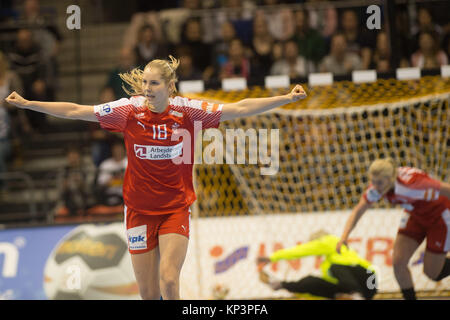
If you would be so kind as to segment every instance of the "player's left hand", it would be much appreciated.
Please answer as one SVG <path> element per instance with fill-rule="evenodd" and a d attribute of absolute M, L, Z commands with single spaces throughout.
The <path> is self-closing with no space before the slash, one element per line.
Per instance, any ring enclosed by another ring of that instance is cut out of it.
<path fill-rule="evenodd" d="M 258 257 L 256 262 L 258 263 L 256 264 L 264 264 L 264 265 L 269 263 L 271 262 L 270 258 L 263 256 L 259 257 Z"/>
<path fill-rule="evenodd" d="M 307 97 L 307 95 L 305 91 L 301 85 L 296 85 L 292 90 L 290 94 L 289 95 L 292 102 L 295 102 L 299 100 L 303 99 Z"/>

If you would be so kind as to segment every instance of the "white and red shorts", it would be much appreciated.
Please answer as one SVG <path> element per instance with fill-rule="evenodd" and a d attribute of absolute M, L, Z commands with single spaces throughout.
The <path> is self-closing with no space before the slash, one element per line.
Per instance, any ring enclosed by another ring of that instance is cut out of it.
<path fill-rule="evenodd" d="M 428 221 L 424 221 L 424 219 L 419 219 L 415 216 L 405 211 L 401 221 L 398 233 L 402 234 L 414 239 L 420 244 L 425 238 L 427 239 L 426 250 L 436 253 L 444 253 L 450 251 L 450 208 L 441 208 L 441 212 L 437 215 L 430 215 L 430 219 Z"/>
<path fill-rule="evenodd" d="M 158 246 L 159 242 L 158 237 L 163 234 L 174 233 L 189 237 L 190 221 L 190 211 L 189 207 L 185 210 L 179 213 L 155 215 L 142 214 L 125 206 L 124 209 L 124 220 L 128 242 L 128 249 L 131 254 L 136 254 L 148 252 Z"/>

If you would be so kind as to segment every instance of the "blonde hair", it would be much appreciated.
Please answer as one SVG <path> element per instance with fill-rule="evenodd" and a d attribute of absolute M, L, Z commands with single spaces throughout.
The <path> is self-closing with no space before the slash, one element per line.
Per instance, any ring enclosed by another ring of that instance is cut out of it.
<path fill-rule="evenodd" d="M 395 178 L 396 176 L 396 166 L 394 160 L 391 158 L 385 158 L 383 159 L 378 159 L 374 161 L 373 162 L 370 166 L 369 169 L 369 174 L 375 176 L 381 176 L 391 178 Z"/>
<path fill-rule="evenodd" d="M 174 86 L 171 89 L 170 95 L 174 95 L 176 93 L 176 89 L 175 84 L 178 80 L 176 75 L 176 71 L 180 63 L 178 60 L 171 55 L 169 55 L 169 60 L 156 59 L 151 61 L 145 66 L 144 70 L 148 68 L 152 69 L 156 68 L 160 73 L 163 80 L 168 84 L 172 81 Z M 143 95 L 142 83 L 143 73 L 143 69 L 135 68 L 130 71 L 126 73 L 120 73 L 119 75 L 121 79 L 131 87 L 131 90 L 128 90 L 122 83 L 122 88 L 127 94 L 131 96 L 138 95 Z"/>
<path fill-rule="evenodd" d="M 321 229 L 317 231 L 310 235 L 309 240 L 310 241 L 316 240 L 322 237 L 330 234 L 330 233 L 323 229 Z"/>

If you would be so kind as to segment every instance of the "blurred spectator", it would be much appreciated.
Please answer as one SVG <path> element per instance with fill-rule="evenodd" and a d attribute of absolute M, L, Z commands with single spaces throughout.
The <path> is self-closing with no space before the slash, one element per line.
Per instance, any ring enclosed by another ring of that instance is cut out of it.
<path fill-rule="evenodd" d="M 424 68 L 425 69 L 438 68 L 442 65 L 448 65 L 448 59 L 444 51 L 439 48 L 436 34 L 428 31 L 422 31 L 419 36 L 419 50 L 411 56 L 411 65 L 414 67 Z"/>
<path fill-rule="evenodd" d="M 127 165 L 127 161 L 125 149 L 122 141 L 117 141 L 112 146 L 112 157 L 101 163 L 97 180 L 97 186 L 99 189 L 99 202 L 105 205 L 112 206 L 123 204 L 123 195 L 122 191 L 124 175 Z"/>
<path fill-rule="evenodd" d="M 326 48 L 325 41 L 322 37 L 316 30 L 311 28 L 309 24 L 308 12 L 303 10 L 297 10 L 295 14 L 296 29 L 295 38 L 297 42 L 299 55 L 303 56 L 308 60 L 313 61 L 316 65 L 323 58 L 326 53 Z"/>
<path fill-rule="evenodd" d="M 252 65 L 254 70 L 258 70 L 258 76 L 264 76 L 269 74 L 271 66 L 273 63 L 273 46 L 274 40 L 270 34 L 268 27 L 269 24 L 264 12 L 262 11 L 256 11 L 253 22 L 253 35 L 251 44 L 252 56 Z"/>
<path fill-rule="evenodd" d="M 115 98 L 114 100 L 129 96 L 123 91 L 122 86 L 123 82 L 119 76 L 119 73 L 127 72 L 136 67 L 136 60 L 135 51 L 128 48 L 121 48 L 119 55 L 119 64 L 115 68 L 110 71 L 106 85 L 108 87 L 112 89 L 114 93 Z"/>
<path fill-rule="evenodd" d="M 166 43 L 169 41 L 164 41 L 162 26 L 162 22 L 160 18 L 159 12 L 151 12 L 137 12 L 131 17 L 131 21 L 127 29 L 124 34 L 123 41 L 123 47 L 130 48 L 135 48 L 139 41 L 140 31 L 142 27 L 148 25 L 152 27 L 154 41 L 161 43 Z"/>
<path fill-rule="evenodd" d="M 221 79 L 228 78 L 238 77 L 249 78 L 251 74 L 250 60 L 246 57 L 245 52 L 245 48 L 241 40 L 236 38 L 231 41 L 229 49 L 228 57 L 228 61 L 223 65 L 220 76 Z"/>
<path fill-rule="evenodd" d="M 309 73 L 315 71 L 313 63 L 307 60 L 302 56 L 299 55 L 298 48 L 296 41 L 291 40 L 284 43 L 284 58 L 275 62 L 271 69 L 271 75 L 288 75 L 291 79 L 305 76 Z"/>
<path fill-rule="evenodd" d="M 229 21 L 225 21 L 222 25 L 221 30 L 221 37 L 214 43 L 212 51 L 214 60 L 213 64 L 220 69 L 226 62 L 229 49 L 230 42 L 236 37 L 236 32 L 233 23 Z"/>
<path fill-rule="evenodd" d="M 381 59 L 377 59 L 376 63 L 373 69 L 380 73 L 387 73 L 391 71 L 392 70 L 390 60 L 385 58 L 379 58 Z"/>
<path fill-rule="evenodd" d="M 181 44 L 189 48 L 192 54 L 194 67 L 198 68 L 203 72 L 211 73 L 212 66 L 211 65 L 212 60 L 211 57 L 211 45 L 204 43 L 202 39 L 202 26 L 199 19 L 195 18 L 189 18 L 186 22 L 183 29 L 181 40 Z"/>
<path fill-rule="evenodd" d="M 272 52 L 272 56 L 274 61 L 280 60 L 284 58 L 284 47 L 283 49 L 284 43 L 285 42 L 277 41 L 273 44 Z"/>
<path fill-rule="evenodd" d="M 193 58 L 191 53 L 188 47 L 181 46 L 176 49 L 176 55 L 180 62 L 180 64 L 177 70 L 177 76 L 179 81 L 194 80 L 202 80 L 202 74 L 199 69 L 196 68 L 193 64 Z"/>
<path fill-rule="evenodd" d="M 347 50 L 360 56 L 362 65 L 361 66 L 362 69 L 368 69 L 372 58 L 372 49 L 375 45 L 375 37 L 374 39 L 375 32 L 362 31 L 359 24 L 359 19 L 357 13 L 353 10 L 348 9 L 343 11 L 341 18 L 342 31 L 347 41 Z"/>
<path fill-rule="evenodd" d="M 280 41 L 285 41 L 289 39 L 294 35 L 295 31 L 295 26 L 294 17 L 291 8 L 283 8 L 277 9 L 273 8 L 265 9 L 264 11 L 268 21 L 270 21 L 267 26 L 270 32 L 270 34 L 275 40 Z M 275 0 L 264 0 L 262 4 L 265 5 L 276 5 L 283 1 Z"/>
<path fill-rule="evenodd" d="M 412 40 L 410 32 L 410 21 L 406 5 L 399 5 L 397 10 L 395 19 L 397 35 L 395 40 L 397 44 L 398 51 L 397 53 L 398 57 L 398 61 L 390 61 L 393 63 L 392 68 L 402 67 L 409 67 L 409 62 L 411 54 L 413 53 L 412 48 Z"/>
<path fill-rule="evenodd" d="M 334 7 L 330 6 L 326 7 L 322 6 L 317 9 L 309 9 L 309 16 L 308 18 L 310 27 L 317 30 L 324 38 L 328 39 L 337 31 L 338 25 L 338 16 L 337 11 Z M 323 0 L 308 0 L 306 2 L 320 2 Z"/>
<path fill-rule="evenodd" d="M 430 10 L 424 7 L 420 7 L 417 12 L 417 24 L 412 28 L 413 42 L 413 48 L 412 48 L 414 52 L 418 50 L 420 45 L 420 36 L 422 32 L 431 32 L 436 34 L 436 40 L 439 47 L 442 39 L 443 31 L 441 27 L 437 24 L 434 21 Z"/>
<path fill-rule="evenodd" d="M 197 10 L 201 8 L 201 4 L 200 0 L 180 0 L 181 6 L 177 8 L 162 10 L 157 13 L 160 20 L 160 24 L 162 27 L 162 32 L 168 43 L 175 45 L 179 45 L 182 40 L 182 33 L 187 20 L 192 17 L 193 11 Z M 201 19 L 203 27 L 207 27 L 203 30 L 209 30 L 210 24 L 203 24 L 203 19 Z M 214 19 L 213 23 L 216 23 L 211 26 L 215 27 L 218 21 Z"/>
<path fill-rule="evenodd" d="M 43 50 L 41 52 L 42 59 L 44 59 L 46 69 L 45 74 L 46 78 L 44 80 L 47 87 L 47 93 L 49 96 L 50 100 L 54 100 L 57 83 L 58 68 L 57 57 L 62 39 L 61 34 L 56 26 L 56 24 L 50 16 L 42 14 L 39 0 L 25 0 L 21 17 L 30 28 L 33 38 L 40 46 Z"/>
<path fill-rule="evenodd" d="M 251 42 L 253 13 L 255 8 L 255 3 L 250 0 L 224 0 L 223 7 L 227 9 L 226 14 L 226 20 L 232 21 L 236 30 L 237 37 L 242 40 L 244 45 L 248 45 Z"/>
<path fill-rule="evenodd" d="M 66 158 L 67 163 L 61 172 L 62 178 L 62 192 L 61 197 L 64 207 L 66 207 L 70 215 L 77 215 L 80 211 L 84 214 L 89 205 L 89 198 L 88 196 L 90 193 L 87 176 L 82 162 L 80 150 L 74 147 L 70 147 L 67 151 Z"/>
<path fill-rule="evenodd" d="M 331 50 L 330 55 L 326 56 L 321 63 L 319 68 L 321 72 L 330 72 L 336 75 L 344 75 L 350 73 L 351 71 L 361 69 L 362 66 L 360 57 L 357 54 L 347 51 L 347 45 L 345 35 L 338 33 L 332 36 L 331 43 Z"/>
<path fill-rule="evenodd" d="M 49 101 L 53 100 L 52 94 L 50 93 L 50 89 L 46 82 L 47 77 L 46 72 L 48 69 L 46 65 L 47 61 L 43 57 L 41 47 L 35 42 L 29 29 L 18 29 L 15 44 L 8 56 L 11 67 L 19 76 L 23 85 L 25 98 L 31 100 Z M 28 110 L 24 110 L 33 129 L 41 131 L 45 128 L 46 122 L 46 114 Z"/>
<path fill-rule="evenodd" d="M 23 94 L 23 89 L 21 81 L 16 72 L 9 70 L 9 64 L 4 54 L 0 50 L 0 172 L 6 171 L 7 161 L 12 154 L 12 143 L 15 145 L 21 145 L 20 138 L 27 135 L 30 131 L 30 126 L 23 110 L 9 105 L 4 99 L 13 91 Z"/>
<path fill-rule="evenodd" d="M 153 27 L 150 25 L 143 25 L 139 31 L 138 42 L 134 48 L 135 53 L 136 57 L 136 64 L 142 68 L 150 61 L 156 58 L 162 59 L 166 58 L 168 52 L 163 44 L 158 41 L 155 36 Z"/>
<path fill-rule="evenodd" d="M 122 134 L 118 132 L 110 132 L 102 129 L 98 123 L 94 122 L 89 122 L 90 137 L 91 143 L 91 152 L 92 158 L 94 165 L 98 168 L 103 161 L 111 156 L 111 140 L 115 137 L 122 137 Z M 100 95 L 99 104 L 107 103 L 116 100 L 113 90 L 109 87 L 105 87 L 101 89 Z"/>
<path fill-rule="evenodd" d="M 386 68 L 386 61 L 390 61 L 391 57 L 391 53 L 389 41 L 388 37 L 386 32 L 383 31 L 378 33 L 376 41 L 376 47 L 372 58 L 372 62 L 370 66 L 370 69 L 378 69 L 377 66 L 379 65 L 379 61 L 385 61 L 381 63 L 382 67 L 380 66 L 383 70 L 385 66 Z M 390 66 L 391 64 L 392 63 L 387 64 Z"/>

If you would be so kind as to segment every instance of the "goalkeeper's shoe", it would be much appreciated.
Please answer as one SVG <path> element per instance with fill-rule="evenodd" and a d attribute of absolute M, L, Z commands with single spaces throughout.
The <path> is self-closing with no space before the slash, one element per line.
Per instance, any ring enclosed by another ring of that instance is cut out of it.
<path fill-rule="evenodd" d="M 281 288 L 281 281 L 279 281 L 279 280 L 263 271 L 260 271 L 259 276 L 260 281 L 268 285 L 274 290 L 282 289 Z"/>

